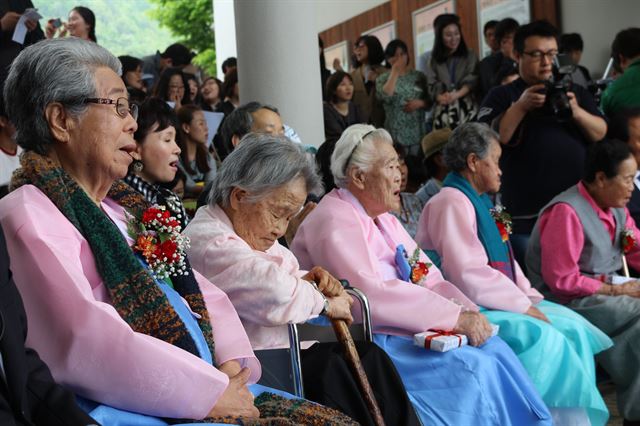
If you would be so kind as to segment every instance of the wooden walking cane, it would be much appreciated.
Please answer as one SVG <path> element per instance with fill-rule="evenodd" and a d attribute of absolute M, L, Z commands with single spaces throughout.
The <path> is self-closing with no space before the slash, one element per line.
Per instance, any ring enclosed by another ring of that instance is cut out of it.
<path fill-rule="evenodd" d="M 363 368 L 352 337 L 345 320 L 331 320 L 334 331 L 338 340 L 343 346 L 345 350 L 345 357 L 362 392 L 366 403 L 375 422 L 376 426 L 385 426 L 383 418 L 372 390 Z"/>

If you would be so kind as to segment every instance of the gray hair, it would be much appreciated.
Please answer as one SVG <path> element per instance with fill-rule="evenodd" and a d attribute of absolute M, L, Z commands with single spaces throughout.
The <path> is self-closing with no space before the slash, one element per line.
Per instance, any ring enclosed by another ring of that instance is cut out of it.
<path fill-rule="evenodd" d="M 218 172 L 212 186 L 209 196 L 209 205 L 219 204 L 224 207 L 229 207 L 232 190 L 237 187 L 249 193 L 249 202 L 258 202 L 266 197 L 275 190 L 299 177 L 304 178 L 307 192 L 318 195 L 322 194 L 322 185 L 313 165 L 306 157 L 300 146 L 292 142 L 284 136 L 277 136 L 265 134 L 249 133 L 242 139 L 242 143 L 226 158 Z"/>
<path fill-rule="evenodd" d="M 4 87 L 4 96 L 7 113 L 16 128 L 16 142 L 26 150 L 32 150 L 45 155 L 54 142 L 45 115 L 46 106 L 54 102 L 62 103 L 72 118 L 78 119 L 86 110 L 88 105 L 84 104 L 85 98 L 97 97 L 94 74 L 98 67 L 107 67 L 121 75 L 121 65 L 118 59 L 104 48 L 93 42 L 73 37 L 67 37 L 41 41 L 24 49 L 14 60 Z"/>
<path fill-rule="evenodd" d="M 488 154 L 489 148 L 492 141 L 499 141 L 499 135 L 486 124 L 473 122 L 461 124 L 454 130 L 449 138 L 449 142 L 445 146 L 443 150 L 443 158 L 446 166 L 452 171 L 460 172 L 467 169 L 467 159 L 470 154 L 476 154 L 480 159 L 484 159 Z"/>
<path fill-rule="evenodd" d="M 337 142 L 331 158 L 331 171 L 333 175 L 335 184 L 340 188 L 345 188 L 348 183 L 348 170 L 354 167 L 364 171 L 368 171 L 375 161 L 377 157 L 377 152 L 374 145 L 375 140 L 381 141 L 393 145 L 393 140 L 390 134 L 384 128 L 376 129 L 373 125 L 355 124 L 346 128 Z"/>

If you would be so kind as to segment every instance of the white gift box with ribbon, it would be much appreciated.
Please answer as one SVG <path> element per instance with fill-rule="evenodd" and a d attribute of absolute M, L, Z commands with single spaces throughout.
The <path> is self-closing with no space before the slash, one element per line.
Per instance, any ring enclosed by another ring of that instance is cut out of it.
<path fill-rule="evenodd" d="M 430 350 L 440 352 L 445 352 L 468 344 L 468 340 L 466 335 L 443 331 L 428 331 L 426 332 L 418 333 L 414 335 L 414 344 L 417 346 L 423 347 Z M 498 334 L 499 326 L 491 323 L 492 331 L 492 337 Z"/>

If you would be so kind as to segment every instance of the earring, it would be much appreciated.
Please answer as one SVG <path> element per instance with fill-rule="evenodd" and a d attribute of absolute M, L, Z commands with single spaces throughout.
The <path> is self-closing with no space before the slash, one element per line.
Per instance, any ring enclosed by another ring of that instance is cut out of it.
<path fill-rule="evenodd" d="M 134 160 L 133 163 L 133 171 L 137 173 L 139 173 L 143 170 L 144 166 L 141 160 Z"/>

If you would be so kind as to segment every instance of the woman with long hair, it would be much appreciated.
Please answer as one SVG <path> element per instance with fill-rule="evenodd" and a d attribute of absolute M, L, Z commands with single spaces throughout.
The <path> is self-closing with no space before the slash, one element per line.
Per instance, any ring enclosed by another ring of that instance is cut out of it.
<path fill-rule="evenodd" d="M 447 127 L 454 128 L 458 125 L 474 119 L 478 109 L 473 96 L 473 91 L 478 79 L 477 72 L 478 58 L 472 50 L 468 49 L 462 34 L 459 17 L 453 14 L 439 15 L 435 31 L 435 38 L 431 57 L 426 72 L 430 100 L 435 104 L 433 128 L 437 129 Z"/>
<path fill-rule="evenodd" d="M 376 78 L 387 71 L 382 64 L 385 57 L 383 48 L 377 37 L 370 35 L 365 35 L 358 38 L 354 47 L 354 69 L 351 74 L 354 86 L 353 103 L 363 111 L 365 122 L 370 122 L 377 126 L 382 126 L 384 123 L 384 110 L 381 103 L 376 97 Z"/>
<path fill-rule="evenodd" d="M 224 113 L 225 117 L 238 107 L 240 102 L 239 99 L 239 88 L 237 68 L 233 67 L 226 73 L 222 87 L 222 96 L 223 102 L 218 107 L 216 111 Z"/>
<path fill-rule="evenodd" d="M 222 82 L 218 79 L 214 77 L 209 77 L 205 79 L 200 88 L 201 100 L 200 104 L 204 112 L 205 111 L 216 111 L 221 102 L 222 92 Z"/>
<path fill-rule="evenodd" d="M 420 142 L 426 132 L 425 119 L 425 110 L 428 104 L 427 97 L 426 79 L 423 73 L 414 69 L 410 65 L 408 47 L 404 41 L 397 39 L 390 42 L 385 49 L 385 55 L 386 61 L 391 67 L 390 71 L 378 77 L 376 81 L 376 88 L 377 96 L 382 100 L 385 112 L 385 127 L 397 143 L 403 146 L 406 152 L 406 160 L 410 171 L 415 172 L 420 168 L 422 157 Z"/>
<path fill-rule="evenodd" d="M 76 6 L 69 12 L 68 21 L 65 23 L 55 19 L 50 19 L 45 28 L 45 34 L 47 38 L 53 38 L 58 32 L 58 37 L 63 37 L 68 35 L 95 42 L 97 43 L 97 38 L 95 33 L 96 21 L 95 15 L 91 9 L 83 6 Z M 62 25 L 56 26 L 56 21 Z"/>
<path fill-rule="evenodd" d="M 179 67 L 172 67 L 164 70 L 161 75 L 159 80 L 155 86 L 153 92 L 153 96 L 174 104 L 174 109 L 177 110 L 183 105 L 191 103 L 189 96 L 189 86 L 186 77 Z"/>
<path fill-rule="evenodd" d="M 181 150 L 179 167 L 186 176 L 185 198 L 197 198 L 207 184 L 213 180 L 216 174 L 216 165 L 215 161 L 207 148 L 209 140 L 207 124 L 201 108 L 195 105 L 186 105 L 177 110 L 177 114 L 179 127 L 178 134 L 179 135 L 178 142 Z"/>
<path fill-rule="evenodd" d="M 360 107 L 352 102 L 354 87 L 352 76 L 343 71 L 337 71 L 328 78 L 325 92 L 327 100 L 324 104 L 324 118 L 325 138 L 339 138 L 344 130 L 352 124 L 361 123 L 367 123 Z"/>

